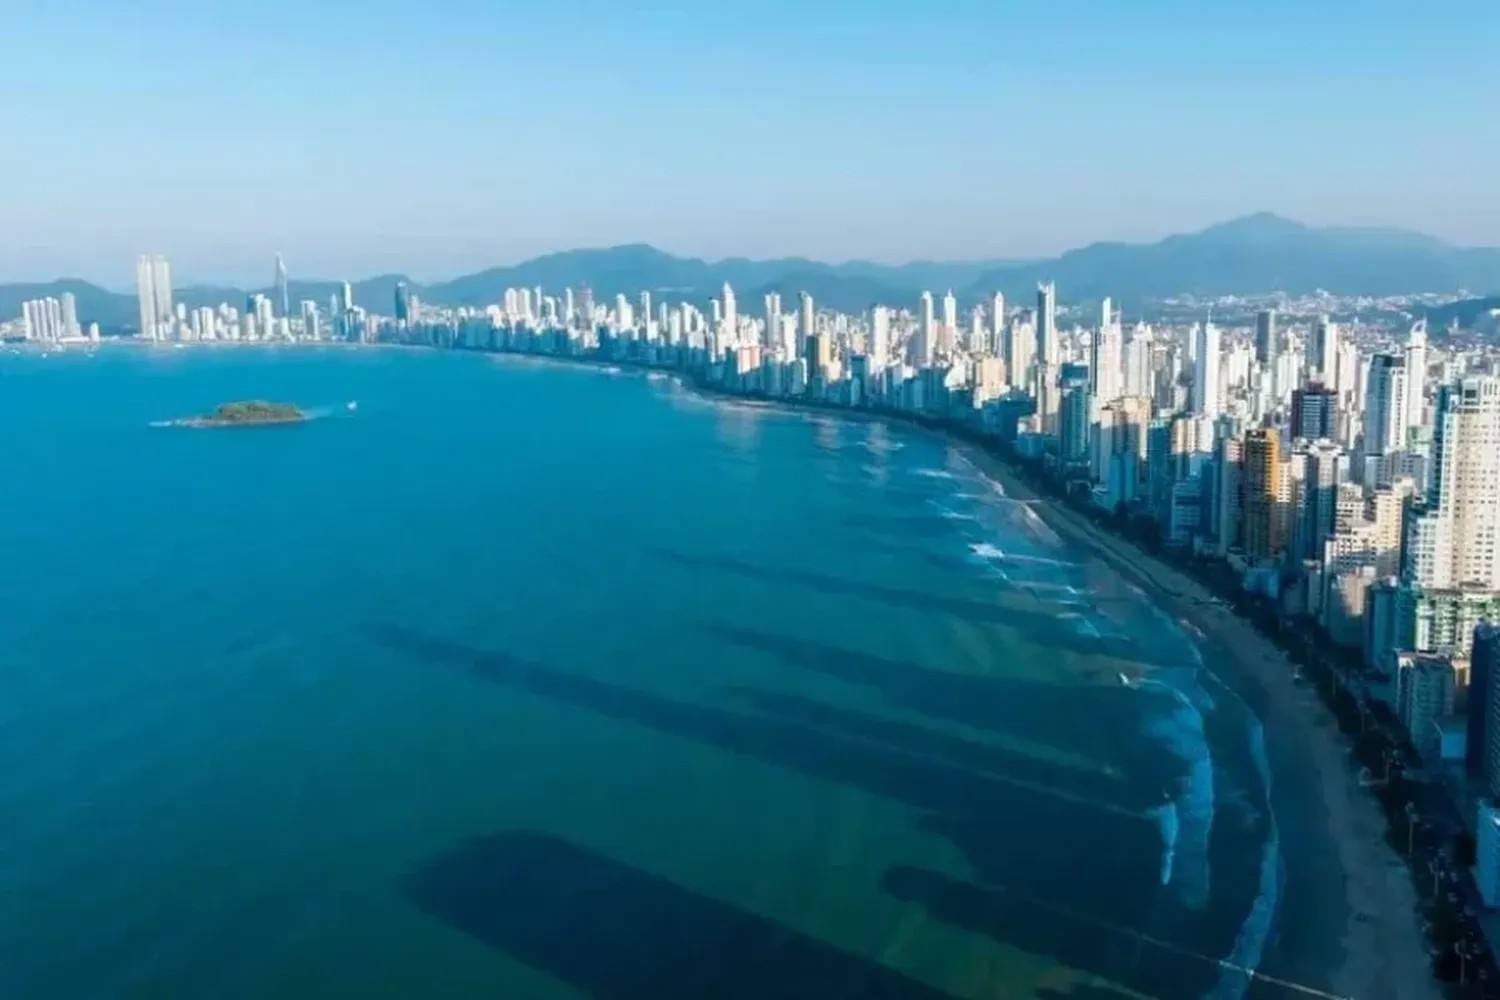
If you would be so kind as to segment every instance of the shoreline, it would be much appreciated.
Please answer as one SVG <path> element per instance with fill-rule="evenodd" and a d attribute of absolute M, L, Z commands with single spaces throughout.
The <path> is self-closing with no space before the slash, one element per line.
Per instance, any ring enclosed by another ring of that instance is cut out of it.
<path fill-rule="evenodd" d="M 687 390 L 713 400 L 869 422 L 883 422 L 936 437 L 960 454 L 1010 498 L 1027 503 L 1048 530 L 1142 591 L 1151 602 L 1191 629 L 1208 675 L 1241 700 L 1260 723 L 1272 774 L 1270 792 L 1275 812 L 1302 820 L 1279 838 L 1282 892 L 1263 954 L 1246 986 L 1250 992 L 1267 985 L 1275 996 L 1309 996 L 1338 1000 L 1439 1000 L 1445 995 L 1431 971 L 1415 888 L 1404 863 L 1384 839 L 1385 819 L 1373 795 L 1359 784 L 1359 771 L 1331 712 L 1293 679 L 1296 672 L 1286 654 L 1230 609 L 1219 604 L 1203 584 L 1095 524 L 1063 502 L 1040 494 L 1001 455 L 951 429 L 902 413 L 741 394 L 704 384 L 685 373 L 635 362 L 494 352 L 499 357 L 554 361 L 599 369 L 663 373 Z M 1282 929 L 1289 919 L 1307 925 L 1308 934 L 1335 943 L 1342 953 L 1337 963 L 1313 942 L 1286 942 Z M 1207 664 L 1233 666 L 1223 677 Z"/>

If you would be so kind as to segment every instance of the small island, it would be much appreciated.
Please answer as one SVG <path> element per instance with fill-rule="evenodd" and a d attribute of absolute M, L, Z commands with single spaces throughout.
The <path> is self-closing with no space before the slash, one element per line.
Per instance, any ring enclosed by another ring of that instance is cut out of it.
<path fill-rule="evenodd" d="M 209 414 L 170 421 L 173 425 L 193 427 L 233 427 L 290 424 L 308 420 L 308 414 L 294 405 L 254 400 L 233 402 L 222 404 Z"/>

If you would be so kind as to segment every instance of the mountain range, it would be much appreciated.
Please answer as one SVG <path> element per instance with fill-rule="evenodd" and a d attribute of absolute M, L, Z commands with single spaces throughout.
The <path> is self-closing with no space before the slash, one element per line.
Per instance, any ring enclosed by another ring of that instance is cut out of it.
<path fill-rule="evenodd" d="M 877 303 L 914 306 L 923 289 L 938 295 L 950 290 L 966 302 L 976 302 L 999 290 L 1016 300 L 1033 294 L 1038 281 L 1056 281 L 1061 300 L 1093 301 L 1108 295 L 1127 305 L 1184 293 L 1204 296 L 1281 291 L 1297 295 L 1322 289 L 1342 295 L 1376 295 L 1463 290 L 1500 291 L 1500 248 L 1459 247 L 1416 232 L 1387 228 L 1318 228 L 1263 212 L 1151 243 L 1095 243 L 1043 261 L 919 261 L 897 265 L 858 261 L 832 264 L 800 258 L 703 260 L 676 256 L 645 244 L 563 251 L 426 285 L 391 273 L 354 283 L 355 302 L 389 313 L 396 284 L 404 280 L 423 302 L 452 306 L 481 306 L 501 301 L 506 287 L 540 287 L 551 291 L 588 285 L 598 300 L 650 290 L 660 298 L 708 301 L 728 282 L 735 290 L 743 310 L 756 312 L 765 293 L 779 291 L 788 308 L 804 290 L 820 305 L 856 312 Z M 114 330 L 134 326 L 135 298 L 76 278 L 44 283 L 0 285 L 0 316 L 16 316 L 24 300 L 73 292 L 81 320 Z M 243 302 L 250 289 L 199 286 L 175 289 L 175 299 L 191 307 Z M 291 281 L 291 300 L 311 299 L 323 305 L 341 286 L 334 281 Z"/>

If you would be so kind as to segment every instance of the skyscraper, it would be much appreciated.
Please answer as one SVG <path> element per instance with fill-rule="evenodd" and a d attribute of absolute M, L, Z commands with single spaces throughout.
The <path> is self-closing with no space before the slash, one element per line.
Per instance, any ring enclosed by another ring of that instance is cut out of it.
<path fill-rule="evenodd" d="M 1241 525 L 1244 552 L 1253 563 L 1274 558 L 1285 546 L 1284 513 L 1281 502 L 1280 433 L 1273 429 L 1254 429 L 1245 434 L 1242 473 L 1242 516 Z"/>
<path fill-rule="evenodd" d="M 1405 425 L 1407 432 L 1422 426 L 1425 401 L 1425 388 L 1427 368 L 1427 333 L 1426 320 L 1414 324 L 1409 332 L 1405 355 L 1406 381 L 1406 406 Z"/>
<path fill-rule="evenodd" d="M 998 357 L 1003 354 L 1002 341 L 1006 318 L 1006 304 L 1004 294 L 998 291 L 993 294 L 990 312 L 991 330 L 990 352 Z"/>
<path fill-rule="evenodd" d="M 958 326 L 957 305 L 955 295 L 949 290 L 945 295 L 943 301 L 943 320 L 944 332 L 942 336 L 945 344 L 950 346 L 955 342 Z"/>
<path fill-rule="evenodd" d="M 1278 350 L 1276 323 L 1276 314 L 1274 310 L 1267 309 L 1256 312 L 1255 320 L 1255 352 L 1256 362 L 1263 367 L 1272 367 Z"/>
<path fill-rule="evenodd" d="M 722 326 L 724 335 L 729 338 L 733 338 L 736 334 L 738 323 L 737 305 L 735 295 L 729 283 L 725 282 L 723 286 L 721 295 L 723 308 L 722 319 Z"/>
<path fill-rule="evenodd" d="M 811 295 L 804 291 L 799 294 L 800 335 L 803 342 L 800 346 L 802 353 L 806 353 L 806 339 L 816 333 L 815 326 L 816 315 L 814 301 Z"/>
<path fill-rule="evenodd" d="M 1428 507 L 1448 526 L 1452 567 L 1436 569 L 1438 585 L 1476 584 L 1490 590 L 1500 590 L 1500 502 L 1500 378 L 1469 377 L 1440 389 L 1437 401 Z"/>
<path fill-rule="evenodd" d="M 139 336 L 154 341 L 163 340 L 165 327 L 171 323 L 173 314 L 172 293 L 169 262 L 162 255 L 143 255 L 138 259 L 137 272 L 137 290 L 139 314 Z"/>
<path fill-rule="evenodd" d="M 1407 377 L 1404 358 L 1390 354 L 1374 354 L 1369 363 L 1362 434 L 1363 438 L 1362 453 L 1369 456 L 1385 455 L 1402 449 L 1405 444 L 1407 406 Z"/>
<path fill-rule="evenodd" d="M 1101 312 L 1102 325 L 1094 333 L 1091 343 L 1089 374 L 1092 401 L 1106 403 L 1114 400 L 1122 394 L 1121 385 L 1123 372 L 1122 347 L 1122 331 L 1112 311 L 1110 300 L 1106 299 Z"/>
<path fill-rule="evenodd" d="M 1339 340 L 1337 325 L 1324 314 L 1314 324 L 1308 346 L 1307 364 L 1309 377 L 1317 380 L 1330 387 L 1339 388 L 1338 373 Z"/>
<path fill-rule="evenodd" d="M 932 293 L 924 290 L 921 294 L 921 307 L 920 328 L 911 353 L 913 354 L 912 364 L 918 367 L 923 367 L 930 364 L 937 339 L 936 323 Z"/>
<path fill-rule="evenodd" d="M 871 338 L 868 352 L 872 369 L 878 371 L 888 367 L 890 354 L 890 320 L 889 311 L 886 307 L 877 305 L 872 309 L 871 326 Z"/>
<path fill-rule="evenodd" d="M 397 323 L 406 323 L 410 321 L 410 294 L 406 281 L 397 281 L 394 290 L 394 315 Z"/>
<path fill-rule="evenodd" d="M 1038 285 L 1037 300 L 1036 339 L 1038 359 L 1052 371 L 1058 363 L 1059 347 L 1057 341 L 1056 318 L 1056 292 L 1054 283 L 1049 282 Z"/>
<path fill-rule="evenodd" d="M 274 283 L 275 303 L 279 311 L 278 315 L 284 318 L 290 318 L 290 302 L 287 270 L 282 255 L 278 253 L 275 258 Z"/>
<path fill-rule="evenodd" d="M 1217 418 L 1221 410 L 1220 375 L 1220 343 L 1219 332 L 1210 319 L 1195 330 L 1195 352 L 1192 394 L 1192 410 L 1195 415 L 1200 415 L 1211 421 Z"/>

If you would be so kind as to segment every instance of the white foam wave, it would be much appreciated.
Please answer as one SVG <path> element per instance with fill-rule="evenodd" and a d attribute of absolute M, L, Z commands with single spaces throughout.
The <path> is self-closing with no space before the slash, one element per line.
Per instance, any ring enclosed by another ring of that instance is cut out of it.
<path fill-rule="evenodd" d="M 923 477 L 936 479 L 951 480 L 955 478 L 954 474 L 946 470 L 931 468 L 915 469 L 915 474 Z"/>
<path fill-rule="evenodd" d="M 1145 730 L 1186 764 L 1187 770 L 1174 801 L 1174 810 L 1177 818 L 1175 843 L 1171 846 L 1176 855 L 1171 886 L 1184 906 L 1198 912 L 1207 907 L 1210 885 L 1210 866 L 1208 852 L 1214 814 L 1214 770 L 1212 756 L 1206 740 L 1202 715 L 1189 697 L 1166 680 L 1154 678 L 1142 679 L 1140 688 L 1161 690 L 1172 698 L 1175 707 L 1149 720 Z"/>
<path fill-rule="evenodd" d="M 1169 801 L 1147 812 L 1156 822 L 1163 846 L 1159 878 L 1160 883 L 1164 888 L 1171 883 L 1173 873 L 1180 823 L 1175 803 Z"/>
<path fill-rule="evenodd" d="M 1271 771 L 1265 746 L 1263 724 L 1231 690 L 1230 695 L 1239 701 L 1247 720 L 1247 741 L 1265 793 L 1268 822 L 1265 844 L 1262 853 L 1257 896 L 1239 932 L 1213 992 L 1209 994 L 1210 1000 L 1240 1000 L 1247 988 L 1251 974 L 1258 968 L 1278 909 L 1285 872 L 1279 846 L 1279 832 L 1274 813 L 1270 807 Z"/>

